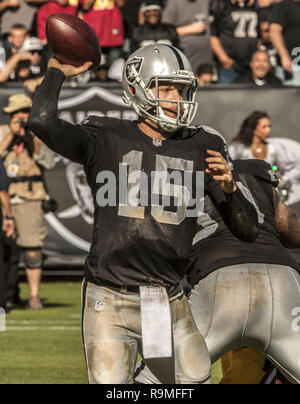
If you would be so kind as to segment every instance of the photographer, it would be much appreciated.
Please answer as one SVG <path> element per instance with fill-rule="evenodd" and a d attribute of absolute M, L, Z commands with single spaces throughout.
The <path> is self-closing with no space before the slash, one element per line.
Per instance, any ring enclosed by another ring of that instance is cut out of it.
<path fill-rule="evenodd" d="M 15 220 L 17 235 L 16 243 L 23 249 L 26 268 L 26 273 L 30 289 L 29 307 L 33 310 L 39 310 L 43 308 L 39 296 L 39 290 L 42 268 L 42 249 L 46 233 L 42 203 L 48 197 L 44 186 L 43 173 L 44 168 L 51 169 L 54 165 L 54 154 L 38 139 L 30 132 L 27 125 L 27 121 L 31 105 L 31 99 L 23 94 L 15 94 L 9 98 L 9 105 L 3 109 L 4 113 L 9 114 L 10 118 L 9 124 L 0 126 L 0 154 L 4 162 L 8 176 L 10 177 L 11 183 L 9 187 L 9 193 L 11 198 L 12 212 Z"/>

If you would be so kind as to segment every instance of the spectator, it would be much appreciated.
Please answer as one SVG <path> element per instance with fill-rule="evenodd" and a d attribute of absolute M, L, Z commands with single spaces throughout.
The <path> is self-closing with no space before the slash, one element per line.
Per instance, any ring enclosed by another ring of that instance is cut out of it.
<path fill-rule="evenodd" d="M 270 10 L 273 6 L 274 4 L 278 3 L 283 0 L 256 0 L 255 3 L 256 8 L 261 9 L 268 9 Z"/>
<path fill-rule="evenodd" d="M 19 7 L 20 3 L 20 1 L 18 0 L 1 0 L 0 3 L 0 11 L 1 19 L 3 14 L 7 9 L 14 9 Z M 1 28 L 1 33 L 2 31 L 2 26 Z"/>
<path fill-rule="evenodd" d="M 141 0 L 128 0 L 130 1 L 126 1 L 124 5 L 121 9 L 124 27 L 124 34 L 125 42 L 123 48 L 124 49 L 125 47 L 125 54 L 127 55 L 130 51 L 130 40 L 132 36 L 133 27 L 135 27 L 139 22 L 139 16 L 140 10 Z"/>
<path fill-rule="evenodd" d="M 42 201 L 46 199 L 47 195 L 44 187 L 42 167 L 47 168 L 52 168 L 54 155 L 45 145 L 30 132 L 27 126 L 27 121 L 31 105 L 31 99 L 23 94 L 15 94 L 9 98 L 9 103 L 7 107 L 3 108 L 3 112 L 10 115 L 10 120 L 9 124 L 0 126 L 0 152 L 4 161 L 7 173 L 11 180 L 11 184 L 9 188 L 9 194 L 11 195 L 12 211 L 15 218 L 17 233 L 16 243 L 23 249 L 26 268 L 26 273 L 30 289 L 29 307 L 33 310 L 39 310 L 43 307 L 39 297 L 39 293 L 42 269 L 42 248 L 46 234 L 42 206 Z"/>
<path fill-rule="evenodd" d="M 15 80 L 16 76 L 16 71 L 21 62 L 25 62 L 30 64 L 33 59 L 33 55 L 29 52 L 16 52 L 12 57 L 8 59 L 4 66 L 0 71 L 0 83 L 5 82 L 11 80 Z"/>
<path fill-rule="evenodd" d="M 2 230 L 3 228 L 6 237 L 12 237 L 14 233 L 14 219 L 12 213 L 8 191 L 8 189 L 10 182 L 5 170 L 5 167 L 0 159 L 0 199 L 1 203 L 0 216 L 0 275 L 0 308 L 7 310 L 6 305 L 6 286 L 5 277 L 4 254 L 4 246 L 2 234 Z M 2 216 L 2 208 L 4 211 L 5 215 L 4 222 Z"/>
<path fill-rule="evenodd" d="M 6 63 L 4 68 L 0 72 L 0 82 L 11 80 L 24 83 L 24 85 L 28 91 L 33 93 L 42 80 L 43 79 L 43 75 L 47 68 L 47 64 L 46 55 L 43 59 L 43 43 L 37 38 L 31 37 L 25 39 L 21 47 Z"/>
<path fill-rule="evenodd" d="M 273 74 L 271 65 L 268 53 L 266 51 L 258 50 L 253 54 L 250 64 L 250 71 L 243 74 L 234 80 L 234 83 L 252 84 L 259 87 L 272 87 L 281 86 L 282 82 Z"/>
<path fill-rule="evenodd" d="M 16 75 L 15 80 L 23 82 L 25 87 L 29 92 L 34 93 L 36 89 L 43 79 L 45 73 L 47 69 L 47 64 L 48 60 L 47 55 L 47 51 L 40 40 L 35 37 L 30 37 L 25 40 L 20 50 L 22 52 L 30 52 L 32 56 L 31 60 L 20 62 L 19 63 L 16 69 Z M 21 64 L 27 61 L 27 65 L 23 65 Z"/>
<path fill-rule="evenodd" d="M 259 21 L 258 35 L 259 35 L 258 45 L 258 49 L 268 52 L 271 65 L 273 69 L 277 68 L 278 64 L 278 57 L 276 48 L 273 46 L 270 35 L 270 21 L 269 23 L 270 14 L 269 9 L 262 8 L 258 11 Z"/>
<path fill-rule="evenodd" d="M 238 75 L 247 71 L 252 54 L 257 48 L 257 35 L 258 17 L 257 12 L 254 7 L 254 0 L 212 0 L 211 11 L 214 19 L 212 23 L 212 30 L 211 45 L 218 62 L 219 68 L 219 81 L 222 83 L 231 83 Z"/>
<path fill-rule="evenodd" d="M 45 28 L 46 28 L 46 21 L 48 17 L 52 14 L 59 13 L 65 13 L 69 14 L 76 15 L 78 8 L 79 0 L 57 0 L 53 1 L 43 0 L 27 0 L 31 4 L 39 5 L 40 6 L 37 12 L 36 23 L 36 30 L 38 38 L 45 44 L 47 43 Z"/>
<path fill-rule="evenodd" d="M 212 62 L 212 54 L 210 44 L 210 31 L 208 22 L 209 6 L 209 0 L 168 0 L 164 9 L 162 22 L 165 23 L 175 25 L 180 39 L 180 47 L 188 58 L 194 71 L 195 71 L 199 64 Z"/>
<path fill-rule="evenodd" d="M 280 188 L 288 197 L 287 204 L 292 206 L 296 211 L 298 207 L 294 205 L 300 201 L 300 162 L 299 158 L 300 152 L 300 144 L 294 140 L 280 137 L 269 138 L 271 133 L 271 121 L 267 113 L 260 111 L 256 111 L 246 117 L 242 124 L 238 135 L 234 138 L 232 143 L 229 147 L 230 156 L 234 159 L 250 159 L 254 158 L 267 161 L 272 166 L 277 167 L 281 178 L 280 183 Z"/>
<path fill-rule="evenodd" d="M 17 23 L 17 24 L 12 25 L 6 38 L 0 39 L 0 69 L 3 69 L 7 60 L 11 58 L 15 54 L 19 51 L 25 39 L 29 36 L 27 28 L 22 24 Z"/>
<path fill-rule="evenodd" d="M 279 73 L 286 85 L 300 85 L 300 65 L 299 58 L 300 50 L 299 46 L 300 28 L 300 0 L 284 0 L 274 5 L 271 11 L 270 20 L 271 24 L 270 31 L 271 40 L 278 53 L 282 67 Z M 293 63 L 293 58 L 295 59 Z"/>
<path fill-rule="evenodd" d="M 124 6 L 126 0 L 108 0 L 104 1 L 98 0 L 80 0 L 80 9 L 79 16 L 91 26 L 97 34 L 102 50 L 102 57 L 101 64 L 109 66 L 117 59 L 123 57 L 122 47 L 124 43 L 124 29 L 120 7 Z"/>
<path fill-rule="evenodd" d="M 138 16 L 141 0 L 128 0 L 130 1 L 125 1 L 121 9 L 124 22 L 128 25 L 131 26 L 129 25 L 135 26 L 138 22 Z"/>
<path fill-rule="evenodd" d="M 272 4 L 272 3 L 276 1 L 272 0 L 256 0 L 255 3 L 258 8 L 269 8 Z"/>
<path fill-rule="evenodd" d="M 133 32 L 131 46 L 132 53 L 136 50 L 141 47 L 156 43 L 156 42 L 163 43 L 174 46 L 178 48 L 179 44 L 179 39 L 174 25 L 167 24 L 161 23 L 162 13 L 162 0 L 145 0 L 142 6 L 142 11 L 145 18 L 145 23 L 136 27 Z"/>
<path fill-rule="evenodd" d="M 196 70 L 195 75 L 198 81 L 199 86 L 202 87 L 210 84 L 213 83 L 213 68 L 211 64 L 201 64 Z"/>
<path fill-rule="evenodd" d="M 36 36 L 35 25 L 35 18 L 37 10 L 37 4 L 29 4 L 31 0 L 18 0 L 20 6 L 12 8 L 12 7 L 5 10 L 5 11 L 1 16 L 1 31 L 3 35 L 9 32 L 11 26 L 16 23 L 16 22 L 25 26 L 31 36 Z"/>

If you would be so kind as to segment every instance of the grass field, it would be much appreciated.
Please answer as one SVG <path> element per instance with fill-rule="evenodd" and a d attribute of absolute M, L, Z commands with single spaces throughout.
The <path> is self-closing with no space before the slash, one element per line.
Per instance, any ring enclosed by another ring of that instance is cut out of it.
<path fill-rule="evenodd" d="M 87 383 L 81 339 L 80 318 L 81 320 L 80 297 L 81 284 L 77 282 L 47 282 L 42 285 L 41 294 L 45 308 L 42 312 L 33 312 L 27 309 L 19 310 L 12 310 L 6 317 L 6 332 L 0 332 L 0 384 L 83 384 Z M 218 364 L 213 367 L 213 380 L 215 384 L 220 377 L 220 369 Z M 25 300 L 28 296 L 28 289 L 27 284 L 21 284 L 21 297 Z"/>

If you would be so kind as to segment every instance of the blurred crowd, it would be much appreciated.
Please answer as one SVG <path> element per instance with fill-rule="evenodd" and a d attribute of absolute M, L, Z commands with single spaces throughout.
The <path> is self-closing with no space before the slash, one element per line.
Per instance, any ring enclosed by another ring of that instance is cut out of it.
<path fill-rule="evenodd" d="M 34 92 L 43 80 L 51 54 L 45 34 L 45 24 L 49 15 L 60 12 L 77 15 L 91 25 L 97 34 L 103 53 L 100 66 L 95 70 L 72 79 L 74 85 L 95 81 L 102 82 L 115 80 L 120 81 L 125 59 L 134 51 L 140 47 L 159 42 L 178 47 L 188 56 L 200 86 L 227 85 L 265 87 L 281 87 L 287 85 L 300 86 L 300 0 L 82 0 L 0 0 L 0 83 L 17 82 L 22 84 L 27 95 L 20 92 L 11 96 L 2 112 L 8 115 L 8 124 L 0 124 L 0 198 L 2 207 L 4 236 L 0 244 L 0 307 L 9 308 L 25 304 L 20 300 L 18 286 L 18 266 L 22 256 L 30 289 L 29 308 L 40 311 L 43 307 L 39 294 L 43 262 L 42 249 L 46 235 L 44 213 L 55 209 L 55 203 L 51 205 L 44 176 L 44 170 L 54 168 L 54 154 L 28 130 L 27 121 Z M 234 158 L 254 158 L 266 160 L 272 165 L 280 167 L 280 187 L 281 197 L 292 205 L 300 202 L 300 144 L 292 140 L 284 138 L 269 139 L 271 131 L 271 119 L 265 111 L 255 111 L 246 117 L 241 117 L 241 128 L 229 149 Z"/>
<path fill-rule="evenodd" d="M 81 84 L 94 80 L 99 81 L 120 80 L 124 61 L 136 48 L 157 42 L 171 44 L 183 50 L 189 59 L 201 85 L 220 83 L 250 84 L 258 86 L 300 85 L 300 47 L 298 43 L 300 35 L 300 0 L 58 0 L 54 1 L 40 0 L 4 0 L 0 2 L 1 30 L 0 53 L 0 83 L 15 81 L 23 83 L 29 93 L 33 93 L 41 82 L 51 53 L 47 45 L 45 30 L 46 21 L 49 15 L 60 12 L 77 15 L 91 25 L 99 38 L 103 54 L 101 64 L 95 72 L 88 72 L 77 79 Z"/>

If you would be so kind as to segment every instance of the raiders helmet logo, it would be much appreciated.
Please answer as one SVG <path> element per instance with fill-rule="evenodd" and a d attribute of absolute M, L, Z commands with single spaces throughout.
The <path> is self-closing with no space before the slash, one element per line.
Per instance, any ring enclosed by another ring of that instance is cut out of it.
<path fill-rule="evenodd" d="M 136 75 L 140 73 L 142 65 L 144 58 L 134 57 L 134 58 L 130 60 L 127 62 L 126 71 L 126 78 L 129 83 L 132 84 L 134 83 L 136 76 Z"/>

